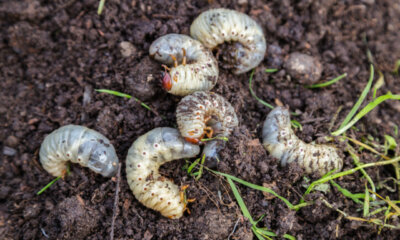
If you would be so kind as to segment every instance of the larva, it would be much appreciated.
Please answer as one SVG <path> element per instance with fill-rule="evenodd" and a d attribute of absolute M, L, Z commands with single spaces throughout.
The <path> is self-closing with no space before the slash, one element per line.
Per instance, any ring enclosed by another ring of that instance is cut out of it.
<path fill-rule="evenodd" d="M 184 201 L 181 196 L 179 187 L 170 180 L 160 175 L 158 170 L 161 165 L 167 162 L 178 159 L 195 157 L 199 152 L 199 146 L 187 142 L 182 138 L 177 130 L 172 128 L 164 127 L 154 129 L 141 136 L 133 143 L 128 152 L 126 160 L 126 171 L 128 183 L 135 197 L 145 206 L 160 212 L 164 216 L 172 219 L 176 219 L 181 217 L 186 208 Z"/>
<path fill-rule="evenodd" d="M 83 126 L 75 125 L 66 125 L 54 131 L 47 136 L 46 137 L 41 145 L 40 152 L 40 162 L 45 170 L 54 176 L 62 176 L 65 174 L 67 166 L 66 165 L 68 161 L 82 165 L 89 168 L 95 172 L 107 177 L 113 176 L 116 172 L 119 160 L 113 146 L 107 138 L 98 132 Z"/>
<path fill-rule="evenodd" d="M 291 127 L 290 114 L 288 110 L 282 107 L 277 107 L 269 113 L 264 123 L 262 134 L 264 146 L 273 157 L 280 159 L 281 165 L 285 166 L 290 163 L 294 162 L 304 169 L 307 174 L 316 174 L 321 176 L 334 169 L 338 170 L 342 169 L 343 161 L 339 156 L 335 147 L 327 145 L 313 144 L 307 144 L 302 141 L 296 136 Z"/>
<path fill-rule="evenodd" d="M 207 91 L 213 88 L 217 81 L 219 72 L 217 62 L 211 52 L 207 49 L 198 41 L 188 36 L 179 34 L 167 34 L 154 41 L 150 47 L 149 52 L 152 57 L 158 61 L 174 67 L 169 68 L 163 64 L 163 68 L 170 73 L 165 72 L 162 81 L 163 88 L 173 95 L 185 96 L 196 91 Z M 178 62 L 183 62 L 179 66 Z"/>
<path fill-rule="evenodd" d="M 232 131 L 238 124 L 238 119 L 232 105 L 221 96 L 215 93 L 209 92 L 208 93 L 200 91 L 184 97 L 178 104 L 176 112 L 177 124 L 181 134 L 188 142 L 197 143 L 207 134 L 210 138 L 215 131 L 215 136 L 228 137 Z M 203 152 L 208 158 L 215 158 L 219 149 L 223 148 L 224 141 L 218 140 L 207 142 Z"/>
<path fill-rule="evenodd" d="M 207 48 L 213 49 L 224 42 L 231 43 L 226 49 L 222 49 L 220 52 L 227 68 L 232 68 L 235 74 L 240 74 L 246 72 L 255 67 L 263 60 L 266 50 L 266 41 L 261 27 L 251 18 L 247 15 L 233 10 L 220 8 L 218 9 L 211 9 L 202 13 L 195 19 L 190 28 L 190 33 L 193 38 L 198 40 L 204 44 Z"/>

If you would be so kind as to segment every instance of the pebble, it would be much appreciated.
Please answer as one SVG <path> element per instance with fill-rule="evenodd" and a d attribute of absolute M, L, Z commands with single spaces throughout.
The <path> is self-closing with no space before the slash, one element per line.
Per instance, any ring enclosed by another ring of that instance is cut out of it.
<path fill-rule="evenodd" d="M 8 136 L 5 142 L 6 145 L 10 147 L 16 147 L 18 145 L 19 141 L 20 140 L 16 137 L 12 135 L 11 135 L 9 136 Z"/>
<path fill-rule="evenodd" d="M 2 153 L 7 156 L 14 156 L 17 152 L 15 149 L 10 147 L 5 146 L 3 147 L 3 151 Z"/>
<path fill-rule="evenodd" d="M 121 53 L 123 57 L 127 57 L 126 58 L 131 56 L 132 55 L 136 52 L 136 48 L 129 42 L 128 41 L 124 41 L 119 44 Z"/>
<path fill-rule="evenodd" d="M 297 52 L 295 52 L 290 54 L 288 59 L 286 61 L 284 66 L 287 72 L 293 79 L 297 81 L 301 84 L 307 84 L 305 85 L 315 84 L 320 79 L 323 68 L 321 63 L 315 58 L 311 56 Z"/>

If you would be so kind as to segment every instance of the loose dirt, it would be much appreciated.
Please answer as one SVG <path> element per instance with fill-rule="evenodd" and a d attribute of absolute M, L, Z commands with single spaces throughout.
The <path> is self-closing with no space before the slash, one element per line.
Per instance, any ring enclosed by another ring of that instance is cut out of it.
<path fill-rule="evenodd" d="M 256 68 L 253 83 L 256 95 L 272 104 L 281 103 L 301 114 L 294 118 L 303 125 L 303 130 L 295 132 L 303 141 L 319 141 L 330 133 L 329 125 L 339 106 L 343 106 L 332 129 L 336 129 L 357 100 L 369 77 L 369 64 L 366 53 L 368 47 L 374 57 L 375 67 L 384 72 L 385 84 L 377 93 L 400 93 L 399 76 L 391 73 L 396 60 L 400 58 L 400 3 L 396 1 L 353 0 L 345 1 L 277 1 L 241 0 L 234 3 L 227 1 L 166 1 L 107 0 L 102 15 L 97 15 L 98 0 L 75 1 L 71 0 L 27 0 L 23 1 L 1 1 L 0 6 L 0 148 L 0 239 L 109 239 L 111 228 L 116 180 L 105 178 L 77 165 L 71 165 L 71 174 L 37 197 L 36 192 L 53 179 L 39 164 L 38 150 L 45 136 L 53 130 L 70 123 L 84 125 L 100 132 L 111 139 L 123 164 L 117 215 L 115 225 L 115 239 L 225 239 L 252 239 L 251 224 L 244 218 L 226 181 L 206 171 L 198 181 L 186 174 L 184 160 L 171 162 L 162 167 L 162 173 L 181 185 L 190 184 L 187 195 L 197 200 L 189 205 L 191 212 L 178 220 L 170 220 L 143 206 L 132 195 L 125 178 L 125 158 L 128 148 L 137 137 L 156 127 L 176 127 L 175 110 L 180 98 L 168 94 L 161 89 L 161 65 L 148 57 L 148 48 L 155 39 L 168 33 L 189 34 L 190 22 L 203 11 L 210 8 L 225 7 L 247 13 L 261 25 L 265 33 L 268 51 L 263 62 Z M 294 167 L 282 169 L 277 160 L 270 157 L 259 143 L 262 123 L 270 110 L 251 96 L 248 85 L 250 73 L 235 75 L 220 67 L 220 77 L 213 91 L 224 96 L 235 108 L 240 122 L 223 151 L 217 170 L 256 184 L 270 187 L 293 203 L 298 203 L 305 190 L 301 170 Z M 354 217 L 362 217 L 362 207 L 344 196 L 333 187 L 328 193 L 314 192 L 306 198 L 316 202 L 296 212 L 288 209 L 281 200 L 238 184 L 241 195 L 254 219 L 265 216 L 257 225 L 269 229 L 281 237 L 286 233 L 301 239 L 397 239 L 400 232 L 385 228 L 379 233 L 379 226 L 363 222 L 346 220 L 341 214 L 325 205 L 324 201 Z M 400 123 L 400 104 L 393 101 L 383 103 L 359 122 L 348 134 L 360 140 L 371 136 L 378 144 L 383 144 L 385 133 L 399 140 L 393 131 Z M 321 81 L 328 80 L 347 72 L 347 77 L 328 87 L 319 89 L 307 89 L 289 77 L 283 67 L 289 53 L 300 52 L 316 57 L 323 66 Z M 358 172 L 336 180 L 338 184 L 354 193 L 364 192 L 366 180 Z M 138 102 L 93 91 L 101 88 L 115 90 L 133 95 L 152 107 L 154 113 L 142 107 Z M 392 166 L 366 169 L 375 182 L 395 176 Z M 393 192 L 381 187 L 378 193 L 397 200 L 399 190 Z M 361 162 L 373 162 L 380 159 L 363 150 Z M 345 152 L 344 170 L 354 167 L 351 157 Z M 278 68 L 278 72 L 271 74 L 263 72 L 267 68 Z"/>

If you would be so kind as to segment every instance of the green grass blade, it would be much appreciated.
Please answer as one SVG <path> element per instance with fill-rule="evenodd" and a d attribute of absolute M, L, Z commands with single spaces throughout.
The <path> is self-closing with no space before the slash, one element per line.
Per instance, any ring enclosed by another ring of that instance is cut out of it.
<path fill-rule="evenodd" d="M 387 100 L 400 100 L 400 95 L 392 95 L 391 93 L 387 93 L 389 94 L 383 95 L 377 98 L 364 107 L 348 124 L 343 127 L 340 128 L 336 131 L 332 133 L 333 136 L 337 136 L 343 133 L 348 129 L 354 125 L 355 123 L 372 110 L 381 103 Z"/>
<path fill-rule="evenodd" d="M 237 201 L 242 212 L 245 217 L 248 218 L 251 224 L 254 225 L 255 223 L 247 208 L 247 207 L 244 202 L 241 196 L 238 191 L 237 187 L 236 186 L 233 182 L 232 179 L 228 178 L 227 179 L 227 180 Z"/>
<path fill-rule="evenodd" d="M 39 195 L 45 191 L 46 190 L 57 181 L 62 177 L 60 176 L 59 176 L 53 180 L 40 190 L 37 192 L 37 195 Z"/>
<path fill-rule="evenodd" d="M 370 66 L 370 77 L 367 84 L 362 93 L 360 97 L 349 113 L 344 120 L 337 131 L 341 130 L 345 127 L 355 114 L 366 97 L 371 87 L 374 76 L 374 68 L 372 64 Z"/>
<path fill-rule="evenodd" d="M 187 173 L 190 174 L 195 166 L 199 163 L 200 159 L 199 157 L 198 159 L 197 159 L 192 163 L 190 165 L 187 170 Z"/>
<path fill-rule="evenodd" d="M 387 155 L 387 152 L 390 150 L 395 150 L 397 146 L 396 140 L 392 137 L 389 135 L 384 134 L 386 135 L 384 135 L 385 141 L 385 155 Z"/>
<path fill-rule="evenodd" d="M 272 237 L 276 237 L 278 235 L 273 232 L 267 230 L 269 229 L 265 228 L 256 228 L 256 231 L 264 236 Z"/>
<path fill-rule="evenodd" d="M 381 207 L 383 208 L 379 208 L 369 213 L 368 217 L 369 215 L 369 217 L 377 214 L 387 209 L 387 207 Z"/>
<path fill-rule="evenodd" d="M 101 15 L 102 12 L 105 4 L 105 0 L 100 0 L 97 12 L 98 15 Z"/>
<path fill-rule="evenodd" d="M 120 97 L 128 98 L 128 99 L 132 98 L 132 96 L 127 94 L 112 90 L 104 89 L 96 89 L 94 90 L 101 93 L 105 93 L 113 95 Z"/>
<path fill-rule="evenodd" d="M 317 181 L 325 179 L 332 175 L 336 170 L 337 169 L 334 169 L 330 171 L 321 177 L 320 179 L 313 182 L 309 185 L 304 195 L 303 196 L 303 197 L 307 194 L 311 192 L 316 186 L 322 183 L 323 183 L 325 182 L 317 183 L 316 183 Z M 304 203 L 304 199 L 302 198 L 300 202 L 300 204 Z"/>
<path fill-rule="evenodd" d="M 315 84 L 307 86 L 305 87 L 308 88 L 312 89 L 315 88 L 321 88 L 326 87 L 333 84 L 346 77 L 347 75 L 347 73 L 345 73 L 341 75 L 326 82 Z"/>
<path fill-rule="evenodd" d="M 348 144 L 347 145 L 347 149 L 349 153 L 353 159 L 354 164 L 358 167 L 361 166 L 361 163 L 358 156 L 356 154 L 354 149 Z M 361 172 L 367 180 L 371 186 L 371 189 L 375 192 L 376 192 L 376 188 L 374 183 L 370 176 L 368 174 L 364 169 L 360 169 Z"/>
<path fill-rule="evenodd" d="M 252 96 L 258 101 L 262 104 L 272 109 L 274 109 L 274 107 L 270 104 L 264 101 L 258 97 L 257 97 L 252 88 L 252 80 L 255 72 L 254 68 L 250 75 L 249 82 L 249 89 Z"/>
<path fill-rule="evenodd" d="M 268 73 L 274 73 L 278 71 L 278 69 L 273 68 L 271 69 L 265 69 L 265 72 Z"/>
<path fill-rule="evenodd" d="M 203 154 L 203 158 L 202 156 L 200 167 L 198 172 L 199 174 L 194 178 L 197 180 L 199 180 L 201 178 L 203 171 L 205 159 L 205 154 Z"/>
<path fill-rule="evenodd" d="M 341 186 L 332 180 L 329 182 L 339 190 L 337 191 L 339 191 L 345 196 L 351 199 L 355 202 L 362 205 L 364 203 L 358 199 L 355 195 L 346 189 L 341 187 Z"/>
<path fill-rule="evenodd" d="M 397 75 L 398 74 L 399 74 L 400 63 L 400 59 L 398 59 L 395 64 L 395 66 L 393 72 L 394 73 Z"/>
<path fill-rule="evenodd" d="M 153 111 L 150 107 L 137 98 L 133 97 L 130 95 L 116 91 L 112 90 L 104 89 L 96 89 L 95 91 L 102 93 L 105 93 L 113 95 L 120 97 L 129 98 L 127 99 L 133 98 L 136 102 L 140 103 L 141 106 L 151 111 L 157 115 L 158 115 L 157 113 Z M 160 117 L 164 118 L 163 116 Z"/>
<path fill-rule="evenodd" d="M 230 140 L 226 137 L 222 136 L 215 136 L 217 137 L 208 138 L 204 138 L 199 141 L 204 142 L 215 140 L 215 139 L 222 140 L 227 142 Z"/>
<path fill-rule="evenodd" d="M 262 240 L 266 240 L 264 239 L 271 240 L 273 239 L 267 236 L 268 235 L 263 235 L 259 228 L 257 228 L 254 224 L 251 228 L 254 234 L 256 235 L 257 239 Z"/>
<path fill-rule="evenodd" d="M 378 72 L 379 77 L 375 84 L 374 83 L 373 90 L 373 99 L 377 98 L 376 97 L 377 90 L 383 86 L 385 82 L 384 80 L 384 76 L 382 72 L 380 70 L 376 71 Z"/>
<path fill-rule="evenodd" d="M 249 89 L 252 96 L 259 102 L 263 105 L 271 109 L 275 109 L 273 108 L 275 107 L 270 104 L 259 98 L 255 93 L 252 88 L 252 81 L 255 71 L 255 69 L 254 68 L 250 75 L 249 82 Z M 296 112 L 291 112 L 291 115 L 296 116 L 300 115 L 296 113 L 294 113 Z"/>
<path fill-rule="evenodd" d="M 58 176 L 58 177 L 54 179 L 44 187 L 36 193 L 38 194 L 36 195 L 39 195 L 49 188 L 51 186 L 57 181 L 61 178 L 62 178 L 62 176 Z M 69 164 L 67 164 L 66 171 L 66 175 L 69 175 L 70 173 L 70 168 Z"/>
<path fill-rule="evenodd" d="M 365 193 L 357 193 L 352 195 L 354 196 L 352 197 L 359 199 L 364 199 L 365 197 Z"/>
<path fill-rule="evenodd" d="M 287 239 L 294 240 L 295 240 L 297 239 L 293 236 L 288 234 L 284 234 L 283 237 Z"/>
<path fill-rule="evenodd" d="M 291 124 L 293 128 L 299 128 L 301 132 L 303 129 L 301 123 L 296 120 L 291 120 Z"/>
<path fill-rule="evenodd" d="M 265 192 L 269 193 L 273 195 L 281 200 L 291 209 L 297 210 L 294 205 L 290 203 L 287 199 L 281 196 L 274 191 L 272 189 L 257 185 L 243 180 L 228 174 L 216 171 L 210 170 L 216 174 L 222 175 L 228 179 L 234 180 L 235 181 L 248 187 Z"/>
<path fill-rule="evenodd" d="M 358 170 L 370 167 L 386 165 L 395 163 L 400 161 L 400 156 L 397 157 L 389 160 L 375 162 L 359 165 L 361 166 L 344 171 L 338 173 L 323 177 L 311 183 L 304 194 L 303 195 L 301 200 L 300 203 L 304 203 L 304 197 L 309 194 L 316 185 L 327 182 L 334 179 L 344 176 L 352 174 L 358 171 Z"/>
<path fill-rule="evenodd" d="M 227 180 L 237 201 L 242 212 L 244 217 L 245 217 L 249 220 L 252 225 L 252 230 L 258 239 L 263 240 L 264 238 L 262 235 L 263 232 L 256 226 L 257 222 L 254 221 L 243 200 L 236 186 L 232 180 L 233 179 L 227 178 Z M 266 235 L 265 237 L 268 239 L 268 238 Z"/>
<path fill-rule="evenodd" d="M 363 217 L 365 217 L 369 215 L 370 202 L 369 199 L 369 193 L 367 185 L 365 185 L 365 195 L 363 209 Z"/>

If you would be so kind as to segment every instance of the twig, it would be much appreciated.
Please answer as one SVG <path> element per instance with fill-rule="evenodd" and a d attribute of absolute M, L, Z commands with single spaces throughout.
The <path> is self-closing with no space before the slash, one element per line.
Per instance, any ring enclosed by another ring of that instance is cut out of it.
<path fill-rule="evenodd" d="M 240 219 L 240 217 L 239 217 L 236 222 L 232 231 L 229 235 L 228 238 L 228 240 L 230 240 L 230 238 L 234 233 L 235 232 Z"/>
<path fill-rule="evenodd" d="M 114 229 L 116 217 L 118 213 L 119 209 L 118 208 L 119 196 L 120 182 L 121 168 L 121 164 L 123 163 L 119 163 L 118 170 L 116 178 L 117 183 L 116 184 L 115 196 L 114 200 L 113 213 L 112 219 L 110 236 L 110 240 L 113 240 L 114 238 Z"/>

